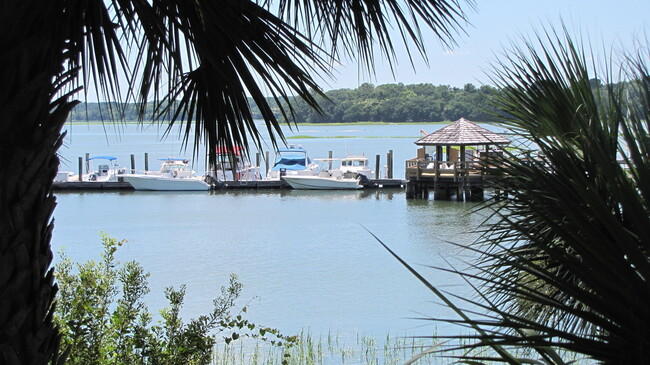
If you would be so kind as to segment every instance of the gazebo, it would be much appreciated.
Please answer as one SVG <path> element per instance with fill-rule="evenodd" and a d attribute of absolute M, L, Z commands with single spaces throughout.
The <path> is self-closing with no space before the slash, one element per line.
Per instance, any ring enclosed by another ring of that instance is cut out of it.
<path fill-rule="evenodd" d="M 464 118 L 462 118 L 420 139 L 413 143 L 419 146 L 417 158 L 406 160 L 407 197 L 411 198 L 420 197 L 427 197 L 429 189 L 433 188 L 438 198 L 449 198 L 454 192 L 460 197 L 465 191 L 466 198 L 472 190 L 472 195 L 478 197 L 482 196 L 485 176 L 484 171 L 475 164 L 477 158 L 486 161 L 492 153 L 500 153 L 493 151 L 510 142 L 509 140 L 498 134 L 481 127 Z M 473 146 L 472 150 L 467 150 L 466 146 Z M 459 146 L 459 150 L 452 148 Z M 443 147 L 445 151 L 443 156 Z"/>
<path fill-rule="evenodd" d="M 461 162 L 466 161 L 466 146 L 475 146 L 479 147 L 484 146 L 485 153 L 489 153 L 490 147 L 508 144 L 510 141 L 502 136 L 479 126 L 465 118 L 461 118 L 439 130 L 417 140 L 414 144 L 424 147 L 425 156 L 417 156 L 425 158 L 427 147 L 435 147 L 435 161 L 455 161 L 460 157 Z M 460 149 L 460 156 L 455 156 L 455 152 L 451 148 L 457 145 Z M 446 150 L 446 159 L 442 160 L 442 150 L 444 146 Z"/>

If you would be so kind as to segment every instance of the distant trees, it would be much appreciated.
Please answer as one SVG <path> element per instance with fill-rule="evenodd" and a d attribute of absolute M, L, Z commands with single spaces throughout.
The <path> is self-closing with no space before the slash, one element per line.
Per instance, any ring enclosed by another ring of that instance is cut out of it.
<path fill-rule="evenodd" d="M 449 120 L 456 120 L 463 117 L 476 121 L 491 121 L 489 100 L 496 92 L 495 88 L 488 86 L 477 87 L 469 82 L 462 88 L 452 87 L 447 85 L 419 84 L 406 85 L 401 83 L 376 85 L 365 83 L 354 89 L 338 89 L 325 92 L 329 101 L 322 97 L 317 98 L 323 109 L 323 115 L 319 114 L 306 103 L 296 99 L 292 101 L 296 114 L 296 121 L 300 123 L 342 123 L 365 122 L 431 122 Z M 100 103 L 85 103 L 77 106 L 72 113 L 71 120 L 106 120 L 109 116 L 105 115 L 107 108 L 100 108 Z M 120 114 L 108 119 L 138 120 L 138 110 L 134 104 L 129 104 L 112 110 L 120 110 Z M 254 118 L 262 119 L 262 115 L 253 101 L 249 99 Z M 280 114 L 279 108 L 271 97 L 267 101 L 278 118 Z M 153 120 L 152 108 L 145 109 L 144 120 Z"/>
<path fill-rule="evenodd" d="M 304 103 L 299 102 L 295 103 L 296 111 L 296 122 L 325 123 L 339 122 L 343 123 L 367 121 L 372 122 L 429 122 L 449 120 L 455 120 L 463 117 L 478 121 L 491 121 L 489 100 L 496 92 L 495 88 L 488 86 L 477 87 L 468 83 L 462 88 L 452 87 L 447 85 L 419 84 L 406 85 L 401 83 L 375 86 L 367 82 L 354 89 L 344 89 L 332 90 L 325 93 L 330 102 L 322 98 L 318 101 L 323 109 L 323 114 L 319 114 Z"/>

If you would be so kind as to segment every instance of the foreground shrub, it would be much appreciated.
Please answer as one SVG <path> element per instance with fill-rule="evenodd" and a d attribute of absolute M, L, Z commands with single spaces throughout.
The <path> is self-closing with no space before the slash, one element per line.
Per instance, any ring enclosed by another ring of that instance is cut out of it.
<path fill-rule="evenodd" d="M 220 294 L 213 302 L 214 306 L 211 312 L 185 323 L 179 314 L 185 298 L 185 286 L 175 289 L 169 286 L 164 292 L 170 306 L 160 311 L 161 319 L 154 324 L 152 315 L 145 304 L 144 297 L 150 290 L 147 282 L 149 275 L 135 260 L 120 265 L 115 259 L 116 250 L 124 243 L 102 233 L 103 252 L 100 261 L 91 260 L 84 263 L 75 264 L 62 252 L 60 262 L 56 267 L 59 295 L 54 319 L 62 332 L 62 346 L 67 353 L 67 364 L 158 365 L 203 365 L 212 361 L 213 349 L 217 341 L 215 335 L 221 332 L 225 343 L 245 337 L 272 342 L 275 346 L 290 347 L 297 338 L 284 336 L 275 329 L 259 326 L 243 318 L 247 307 L 237 309 L 235 303 L 241 293 L 242 285 L 233 273 L 230 277 L 229 284 L 221 288 Z"/>

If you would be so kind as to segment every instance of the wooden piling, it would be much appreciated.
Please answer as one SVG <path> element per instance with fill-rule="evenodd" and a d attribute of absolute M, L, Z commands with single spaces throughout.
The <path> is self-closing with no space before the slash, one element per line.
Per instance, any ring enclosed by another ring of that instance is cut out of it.
<path fill-rule="evenodd" d="M 387 162 L 388 166 L 387 173 L 387 177 L 388 179 L 392 179 L 393 177 L 393 150 L 389 150 L 387 156 Z"/>
<path fill-rule="evenodd" d="M 83 169 L 83 159 L 84 158 L 80 157 L 78 159 L 78 172 L 79 170 L 78 177 L 78 181 L 82 181 Z"/>
<path fill-rule="evenodd" d="M 375 170 L 375 179 L 380 179 L 380 155 L 378 154 L 376 155 Z"/>
<path fill-rule="evenodd" d="M 328 151 L 328 157 L 329 161 L 328 166 L 328 170 L 332 170 L 332 163 L 333 153 L 330 149 L 330 151 Z"/>
<path fill-rule="evenodd" d="M 135 173 L 135 156 L 134 154 L 130 154 L 131 169 L 131 173 Z"/>
<path fill-rule="evenodd" d="M 90 159 L 90 155 L 89 153 L 85 153 L 85 172 L 86 174 L 90 173 L 90 165 L 89 161 Z M 81 173 L 80 174 L 81 176 Z"/>
<path fill-rule="evenodd" d="M 255 165 L 256 167 L 260 167 L 261 159 L 261 154 L 262 153 L 258 152 L 256 154 L 256 165 Z"/>
<path fill-rule="evenodd" d="M 144 167 L 145 171 L 147 171 L 149 170 L 149 166 L 148 159 L 149 161 L 148 153 L 144 153 Z"/>
<path fill-rule="evenodd" d="M 266 170 L 264 171 L 268 172 L 270 169 L 270 160 L 269 151 L 266 151 L 265 154 L 265 162 Z M 266 176 L 266 173 L 263 175 Z"/>

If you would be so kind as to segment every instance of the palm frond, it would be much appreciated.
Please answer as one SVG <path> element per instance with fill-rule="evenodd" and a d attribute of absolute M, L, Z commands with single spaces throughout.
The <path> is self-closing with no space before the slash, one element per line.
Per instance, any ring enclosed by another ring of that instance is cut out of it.
<path fill-rule="evenodd" d="M 493 214 L 482 227 L 483 235 L 471 248 L 481 258 L 467 270 L 448 270 L 462 276 L 477 294 L 476 298 L 443 299 L 461 318 L 442 320 L 476 330 L 474 335 L 449 336 L 463 341 L 456 349 L 500 348 L 509 355 L 499 352 L 489 360 L 523 363 L 531 359 L 511 355 L 523 352 L 535 353 L 543 363 L 564 363 L 566 353 L 579 354 L 600 363 L 646 364 L 650 358 L 650 306 L 650 217 L 649 192 L 650 156 L 648 149 L 650 138 L 650 79 L 646 63 L 648 47 L 619 65 L 626 80 L 615 82 L 606 75 L 605 87 L 594 87 L 593 66 L 586 63 L 593 56 L 570 38 L 565 29 L 563 34 L 548 32 L 505 53 L 493 75 L 493 81 L 503 89 L 496 100 L 502 122 L 510 128 L 522 145 L 535 146 L 519 155 L 506 151 L 498 164 L 500 172 L 495 188 L 505 192 L 506 200 L 488 204 Z M 456 302 L 463 302 L 485 313 L 460 312 Z M 484 362 L 489 358 L 470 354 L 458 357 L 469 362 Z M 430 290 L 438 297 L 445 294 L 428 284 Z M 422 276 L 407 266 L 422 282 Z"/>
<path fill-rule="evenodd" d="M 455 46 L 455 38 L 467 23 L 465 12 L 459 1 L 433 0 L 411 0 L 405 1 L 389 0 L 385 1 L 371 0 L 338 0 L 334 1 L 320 0 L 279 0 L 279 8 L 283 19 L 300 29 L 304 28 L 307 35 L 313 39 L 320 38 L 322 46 L 331 48 L 330 54 L 336 56 L 343 52 L 346 56 L 360 60 L 372 70 L 375 60 L 375 47 L 378 46 L 384 58 L 392 65 L 396 58 L 392 31 L 397 30 L 410 58 L 410 41 L 426 61 L 426 53 L 420 23 L 431 30 L 445 46 L 450 47 Z M 468 8 L 473 8 L 474 0 L 465 1 Z"/>

